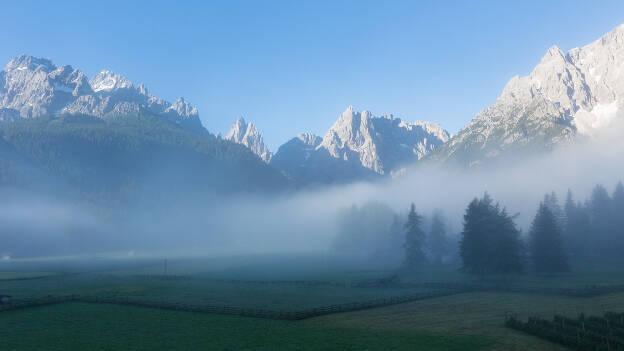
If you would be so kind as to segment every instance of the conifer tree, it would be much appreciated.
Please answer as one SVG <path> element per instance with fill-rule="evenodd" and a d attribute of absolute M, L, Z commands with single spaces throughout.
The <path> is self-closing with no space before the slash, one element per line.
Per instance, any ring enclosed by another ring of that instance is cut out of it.
<path fill-rule="evenodd" d="M 485 201 L 489 199 L 486 194 L 484 198 L 480 200 L 476 198 L 471 201 L 468 206 L 464 215 L 464 224 L 459 245 L 460 247 L 460 254 L 463 264 L 463 269 L 469 272 L 481 274 L 485 273 L 487 264 L 485 255 L 486 247 L 488 242 L 486 226 L 487 209 Z"/>
<path fill-rule="evenodd" d="M 589 216 L 587 207 L 580 203 L 575 202 L 573 196 L 572 191 L 568 190 L 564 207 L 564 223 L 562 233 L 562 239 L 564 243 L 564 247 L 569 254 L 576 259 L 586 259 L 590 252 L 589 247 L 589 236 L 591 229 Z"/>
<path fill-rule="evenodd" d="M 494 272 L 507 274 L 512 273 L 518 273 L 522 271 L 524 263 L 523 252 L 523 244 L 520 238 L 520 232 L 512 218 L 503 207 L 502 211 L 496 204 L 494 215 L 497 223 L 495 233 L 493 240 L 492 250 L 490 254 L 494 261 L 494 265 L 490 268 Z"/>
<path fill-rule="evenodd" d="M 559 226 L 557 219 L 550 209 L 545 203 L 541 203 L 531 226 L 530 235 L 530 255 L 533 265 L 533 269 L 537 272 L 563 272 L 568 271 L 568 264 L 564 249 Z"/>
<path fill-rule="evenodd" d="M 429 245 L 431 254 L 434 262 L 438 264 L 442 264 L 443 257 L 446 253 L 447 247 L 448 246 L 447 239 L 446 227 L 443 216 L 441 210 L 434 210 L 432 218 L 430 231 L 429 236 Z"/>
<path fill-rule="evenodd" d="M 460 247 L 460 255 L 462 259 L 464 270 L 477 274 L 492 273 L 507 273 L 520 272 L 523 266 L 522 249 L 522 243 L 520 239 L 520 233 L 515 224 L 512 217 L 508 215 L 505 209 L 501 209 L 499 205 L 495 205 L 487 192 L 482 199 L 473 199 L 469 205 L 464 216 L 464 228 L 461 234 Z"/>
<path fill-rule="evenodd" d="M 612 218 L 611 213 L 611 199 L 608 194 L 606 189 L 601 185 L 596 185 L 592 192 L 590 202 L 591 227 L 591 232 L 592 236 L 591 240 L 594 252 L 592 254 L 597 254 L 603 257 L 614 254 L 613 239 L 611 222 Z"/>
<path fill-rule="evenodd" d="M 422 217 L 416 212 L 414 204 L 412 202 L 407 220 L 404 227 L 405 229 L 405 262 L 404 264 L 406 269 L 413 270 L 421 266 L 426 261 L 426 257 L 424 251 L 425 234 L 421 227 L 422 221 Z"/>
<path fill-rule="evenodd" d="M 564 212 L 559 204 L 558 198 L 555 192 L 553 191 L 549 194 L 545 194 L 543 202 L 549 209 L 557 221 L 560 226 L 564 226 L 565 218 Z"/>
<path fill-rule="evenodd" d="M 614 236 L 615 241 L 620 253 L 624 252 L 624 186 L 622 182 L 618 182 L 612 196 L 612 232 Z"/>

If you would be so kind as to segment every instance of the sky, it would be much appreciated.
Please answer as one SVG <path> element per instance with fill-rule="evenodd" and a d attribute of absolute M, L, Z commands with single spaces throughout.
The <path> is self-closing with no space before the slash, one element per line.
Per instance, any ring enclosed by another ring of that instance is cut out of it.
<path fill-rule="evenodd" d="M 565 51 L 592 42 L 624 21 L 624 1 L 365 1 L 320 0 L 308 1 L 122 1 L 0 1 L 0 65 L 23 53 L 52 59 L 56 65 L 69 64 L 91 76 L 103 69 L 110 69 L 125 76 L 135 83 L 144 82 L 153 95 L 172 101 L 182 96 L 198 108 L 202 122 L 209 131 L 225 133 L 237 117 L 243 117 L 257 126 L 272 151 L 299 133 L 310 132 L 323 136 L 348 105 L 379 115 L 390 113 L 406 121 L 435 120 L 452 133 L 457 132 L 480 110 L 493 103 L 511 76 L 528 74 L 552 45 L 557 45 Z"/>

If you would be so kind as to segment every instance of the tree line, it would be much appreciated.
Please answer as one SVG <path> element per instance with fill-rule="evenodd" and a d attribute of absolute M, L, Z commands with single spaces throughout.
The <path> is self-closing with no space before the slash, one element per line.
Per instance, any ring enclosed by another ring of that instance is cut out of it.
<path fill-rule="evenodd" d="M 416 270 L 427 264 L 439 264 L 455 255 L 461 262 L 461 266 L 464 271 L 475 274 L 505 274 L 532 271 L 539 273 L 552 273 L 565 272 L 570 269 L 570 262 L 611 262 L 624 259 L 620 253 L 624 248 L 624 185 L 619 181 L 611 195 L 603 185 L 596 185 L 588 198 L 578 202 L 570 189 L 562 206 L 555 192 L 547 193 L 538 205 L 527 235 L 523 235 L 516 223 L 517 215 L 513 215 L 486 193 L 480 198 L 475 198 L 467 205 L 463 218 L 462 228 L 456 247 L 449 237 L 448 225 L 442 210 L 435 210 L 428 218 L 416 211 L 416 206 L 411 203 L 407 216 L 397 215 L 388 207 L 379 203 L 369 203 L 360 208 L 352 207 L 344 228 L 356 229 L 346 231 L 350 234 L 341 236 L 344 248 L 357 243 L 378 249 L 377 256 L 401 257 L 401 266 L 407 270 Z M 457 255 L 452 251 L 457 248 Z"/>
<path fill-rule="evenodd" d="M 559 203 L 558 198 L 555 192 L 545 195 L 539 205 L 530 227 L 528 235 L 524 240 L 514 220 L 516 216 L 510 214 L 486 193 L 482 198 L 475 198 L 468 204 L 463 219 L 463 229 L 460 234 L 459 253 L 464 271 L 477 274 L 500 273 L 500 274 L 517 273 L 530 270 L 540 273 L 553 273 L 569 271 L 569 260 L 582 261 L 590 260 L 595 261 L 610 262 L 622 259 L 621 253 L 624 248 L 624 185 L 619 181 L 611 196 L 603 185 L 595 185 L 590 197 L 583 202 L 575 201 L 572 191 L 568 190 L 563 209 Z M 422 246 L 424 242 L 423 232 L 419 227 L 420 218 L 412 204 L 405 228 L 406 232 L 405 246 L 406 254 L 405 267 L 414 268 L 423 263 Z"/>

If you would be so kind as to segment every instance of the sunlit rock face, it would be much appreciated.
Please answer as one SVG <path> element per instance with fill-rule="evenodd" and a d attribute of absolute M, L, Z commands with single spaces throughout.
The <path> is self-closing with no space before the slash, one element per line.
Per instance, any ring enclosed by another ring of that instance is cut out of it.
<path fill-rule="evenodd" d="M 437 123 L 417 121 L 409 124 L 391 115 L 375 117 L 368 111 L 357 112 L 350 105 L 339 117 L 323 138 L 310 133 L 301 134 L 281 146 L 271 161 L 271 165 L 296 178 L 313 183 L 336 183 L 375 179 L 400 172 L 402 168 L 415 162 L 449 139 L 449 134 Z"/>
<path fill-rule="evenodd" d="M 513 150 L 520 151 L 548 149 L 559 143 L 571 141 L 575 136 L 590 137 L 610 124 L 615 118 L 621 118 L 624 105 L 624 25 L 621 25 L 594 42 L 581 48 L 575 48 L 566 53 L 556 46 L 552 46 L 531 73 L 524 77 L 515 76 L 508 82 L 501 95 L 494 104 L 482 111 L 446 144 L 431 155 L 434 160 L 453 160 L 469 166 L 480 164 Z"/>
<path fill-rule="evenodd" d="M 317 149 L 325 149 L 332 157 L 345 160 L 354 159 L 358 160 L 361 165 L 379 174 L 387 174 L 420 159 L 425 155 L 448 140 L 450 134 L 437 123 L 419 121 L 407 123 L 389 114 L 380 117 L 376 117 L 366 110 L 359 112 L 355 111 L 350 105 L 341 115 L 324 137 Z"/>
<path fill-rule="evenodd" d="M 150 94 L 143 84 L 135 85 L 122 75 L 106 70 L 89 79 L 80 71 L 68 65 L 60 67 L 55 66 L 51 60 L 22 55 L 11 60 L 0 74 L 0 120 L 15 120 L 21 118 L 31 118 L 45 115 L 78 114 L 89 115 L 103 118 L 107 117 L 143 113 L 155 114 L 175 123 L 192 128 L 202 129 L 197 109 L 181 98 L 172 104 Z"/>
<path fill-rule="evenodd" d="M 230 130 L 226 135 L 224 139 L 246 146 L 255 154 L 263 160 L 264 162 L 269 163 L 273 155 L 268 149 L 266 145 L 264 144 L 262 136 L 254 124 L 250 122 L 246 122 L 244 118 L 239 118 L 232 126 Z"/>

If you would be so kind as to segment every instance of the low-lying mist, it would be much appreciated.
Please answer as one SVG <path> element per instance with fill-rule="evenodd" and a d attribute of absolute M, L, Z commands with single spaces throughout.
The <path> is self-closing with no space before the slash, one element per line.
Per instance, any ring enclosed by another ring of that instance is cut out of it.
<path fill-rule="evenodd" d="M 15 189 L 0 188 L 0 232 L 0 253 L 4 259 L 72 253 L 121 252 L 143 253 L 168 251 L 198 255 L 218 255 L 281 252 L 333 252 L 337 250 L 336 237 L 339 230 L 338 214 L 354 205 L 361 206 L 372 201 L 385 205 L 398 214 L 404 216 L 410 203 L 414 203 L 418 212 L 427 216 L 435 209 L 441 209 L 447 221 L 452 241 L 457 239 L 452 235 L 461 231 L 463 213 L 470 200 L 487 192 L 512 214 L 517 213 L 516 223 L 526 233 L 540 201 L 547 192 L 555 191 L 562 200 L 569 188 L 578 200 L 586 198 L 595 184 L 601 184 L 611 190 L 624 176 L 624 141 L 621 137 L 624 123 L 620 120 L 594 136 L 561 146 L 550 152 L 528 158 L 510 156 L 495 165 L 462 169 L 445 166 L 418 165 L 408 168 L 404 175 L 374 183 L 365 182 L 346 185 L 309 188 L 275 194 L 263 194 L 201 197 L 196 194 L 176 196 L 175 200 L 139 205 L 129 209 L 110 210 Z"/>

